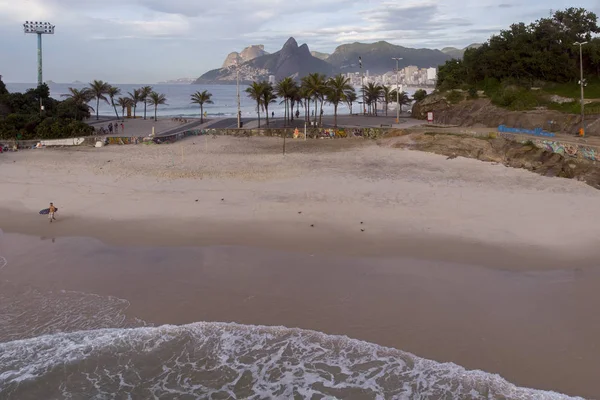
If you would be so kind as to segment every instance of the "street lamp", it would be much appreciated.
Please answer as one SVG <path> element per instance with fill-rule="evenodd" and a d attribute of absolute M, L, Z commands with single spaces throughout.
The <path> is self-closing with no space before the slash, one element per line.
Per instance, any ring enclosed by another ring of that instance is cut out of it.
<path fill-rule="evenodd" d="M 237 114 L 237 128 L 240 129 L 241 127 L 241 106 L 240 97 L 239 76 L 239 61 L 240 60 L 236 61 L 236 76 L 237 96 L 237 105 L 238 109 Z"/>
<path fill-rule="evenodd" d="M 31 34 L 37 34 L 38 38 L 38 85 L 43 85 L 42 62 L 42 34 L 54 34 L 55 26 L 47 22 L 38 22 L 26 21 L 24 25 L 24 32 Z"/>
<path fill-rule="evenodd" d="M 400 98 L 399 78 L 399 61 L 404 59 L 402 58 L 391 58 L 396 61 L 396 81 L 397 103 L 397 117 L 396 121 L 397 125 L 399 123 L 400 111 L 399 96 Z"/>
<path fill-rule="evenodd" d="M 361 86 L 363 102 L 363 115 L 366 115 L 365 97 L 364 78 L 362 70 L 362 57 L 359 56 L 359 64 L 361 76 Z"/>
<path fill-rule="evenodd" d="M 584 87 L 586 83 L 583 77 L 583 67 L 582 50 L 582 46 L 589 42 L 575 42 L 574 45 L 579 46 L 580 64 L 580 82 L 579 80 L 581 91 L 581 121 L 580 136 L 585 136 L 584 113 Z"/>

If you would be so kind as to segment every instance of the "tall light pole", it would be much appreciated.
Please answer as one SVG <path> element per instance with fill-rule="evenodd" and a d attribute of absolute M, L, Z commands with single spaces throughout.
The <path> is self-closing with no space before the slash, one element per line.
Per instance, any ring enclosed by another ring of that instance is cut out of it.
<path fill-rule="evenodd" d="M 237 108 L 238 106 L 237 115 L 237 128 L 240 129 L 241 127 L 241 105 L 240 98 L 239 77 L 239 61 L 236 61 L 236 75 L 237 95 Z"/>
<path fill-rule="evenodd" d="M 580 136 L 585 136 L 584 113 L 584 86 L 586 85 L 585 81 L 583 77 L 583 67 L 582 50 L 582 46 L 588 43 L 587 41 L 585 42 L 575 42 L 574 45 L 579 46 L 580 70 L 580 79 L 579 84 L 580 82 L 581 96 L 581 121 Z"/>
<path fill-rule="evenodd" d="M 55 26 L 47 22 L 40 22 L 26 21 L 23 25 L 25 34 L 37 34 L 38 65 L 38 88 L 43 84 L 43 75 L 42 52 L 42 34 L 54 34 Z M 42 98 L 40 94 L 40 115 L 43 110 Z"/>
<path fill-rule="evenodd" d="M 397 117 L 396 121 L 397 125 L 399 123 L 400 111 L 399 97 L 400 97 L 399 76 L 399 61 L 404 59 L 402 58 L 391 58 L 396 61 L 396 82 L 397 102 Z"/>
<path fill-rule="evenodd" d="M 31 34 L 37 34 L 38 52 L 38 86 L 43 84 L 42 54 L 42 34 L 54 34 L 55 26 L 47 22 L 38 22 L 26 21 L 24 25 L 24 32 Z"/>
<path fill-rule="evenodd" d="M 366 111 L 365 94 L 364 82 L 364 78 L 362 70 L 362 57 L 359 56 L 359 64 L 361 76 L 361 83 L 363 110 L 363 115 L 366 115 Z"/>

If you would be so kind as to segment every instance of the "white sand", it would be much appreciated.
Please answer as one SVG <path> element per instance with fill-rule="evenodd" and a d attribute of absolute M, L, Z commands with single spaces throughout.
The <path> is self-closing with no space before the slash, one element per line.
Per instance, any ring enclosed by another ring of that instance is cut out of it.
<path fill-rule="evenodd" d="M 443 235 L 498 244 L 515 244 L 574 252 L 593 244 L 600 233 L 600 192 L 580 182 L 558 178 L 547 178 L 525 171 L 463 158 L 448 160 L 443 156 L 377 146 L 374 142 L 352 141 L 328 141 L 288 142 L 288 156 L 281 156 L 281 139 L 256 138 L 248 139 L 197 137 L 172 145 L 110 146 L 102 149 L 38 150 L 0 155 L 0 207 L 18 213 L 36 213 L 52 200 L 59 208 L 58 217 L 86 220 L 91 217 L 116 220 L 135 220 L 161 217 L 240 222 L 298 221 L 298 210 L 308 220 L 340 230 L 356 230 L 360 221 L 367 221 L 370 235 L 396 233 L 400 235 Z"/>

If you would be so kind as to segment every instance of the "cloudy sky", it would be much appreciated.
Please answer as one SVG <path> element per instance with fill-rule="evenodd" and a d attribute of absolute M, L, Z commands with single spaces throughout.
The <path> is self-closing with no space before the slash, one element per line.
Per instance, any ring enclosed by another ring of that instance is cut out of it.
<path fill-rule="evenodd" d="M 292 1 L 288 0 L 0 0 L 0 72 L 6 82 L 32 82 L 36 81 L 36 40 L 34 35 L 24 35 L 22 25 L 25 20 L 48 21 L 56 25 L 56 35 L 44 37 L 44 79 L 59 82 L 85 81 L 101 79 L 114 83 L 153 83 L 163 80 L 198 76 L 210 69 L 220 67 L 228 52 L 239 51 L 250 44 L 264 44 L 268 52 L 278 51 L 288 37 L 294 36 L 299 43 L 307 43 L 312 50 L 331 52 L 340 44 L 357 41 L 370 42 L 382 40 L 409 47 L 441 48 L 446 46 L 463 47 L 471 43 L 484 41 L 493 33 L 515 22 L 529 22 L 549 15 L 550 11 L 574 6 L 600 13 L 600 0 L 580 0 L 575 5 L 572 1 L 552 0 L 316 0 Z"/>

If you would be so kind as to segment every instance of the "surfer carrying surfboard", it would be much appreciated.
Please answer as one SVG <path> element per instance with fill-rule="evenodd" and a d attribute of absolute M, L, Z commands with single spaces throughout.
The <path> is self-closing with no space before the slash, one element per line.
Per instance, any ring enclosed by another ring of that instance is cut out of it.
<path fill-rule="evenodd" d="M 50 221 L 51 224 L 53 220 L 56 220 L 55 216 L 54 216 L 57 209 L 53 204 L 51 201 L 49 209 L 48 217 Z"/>

